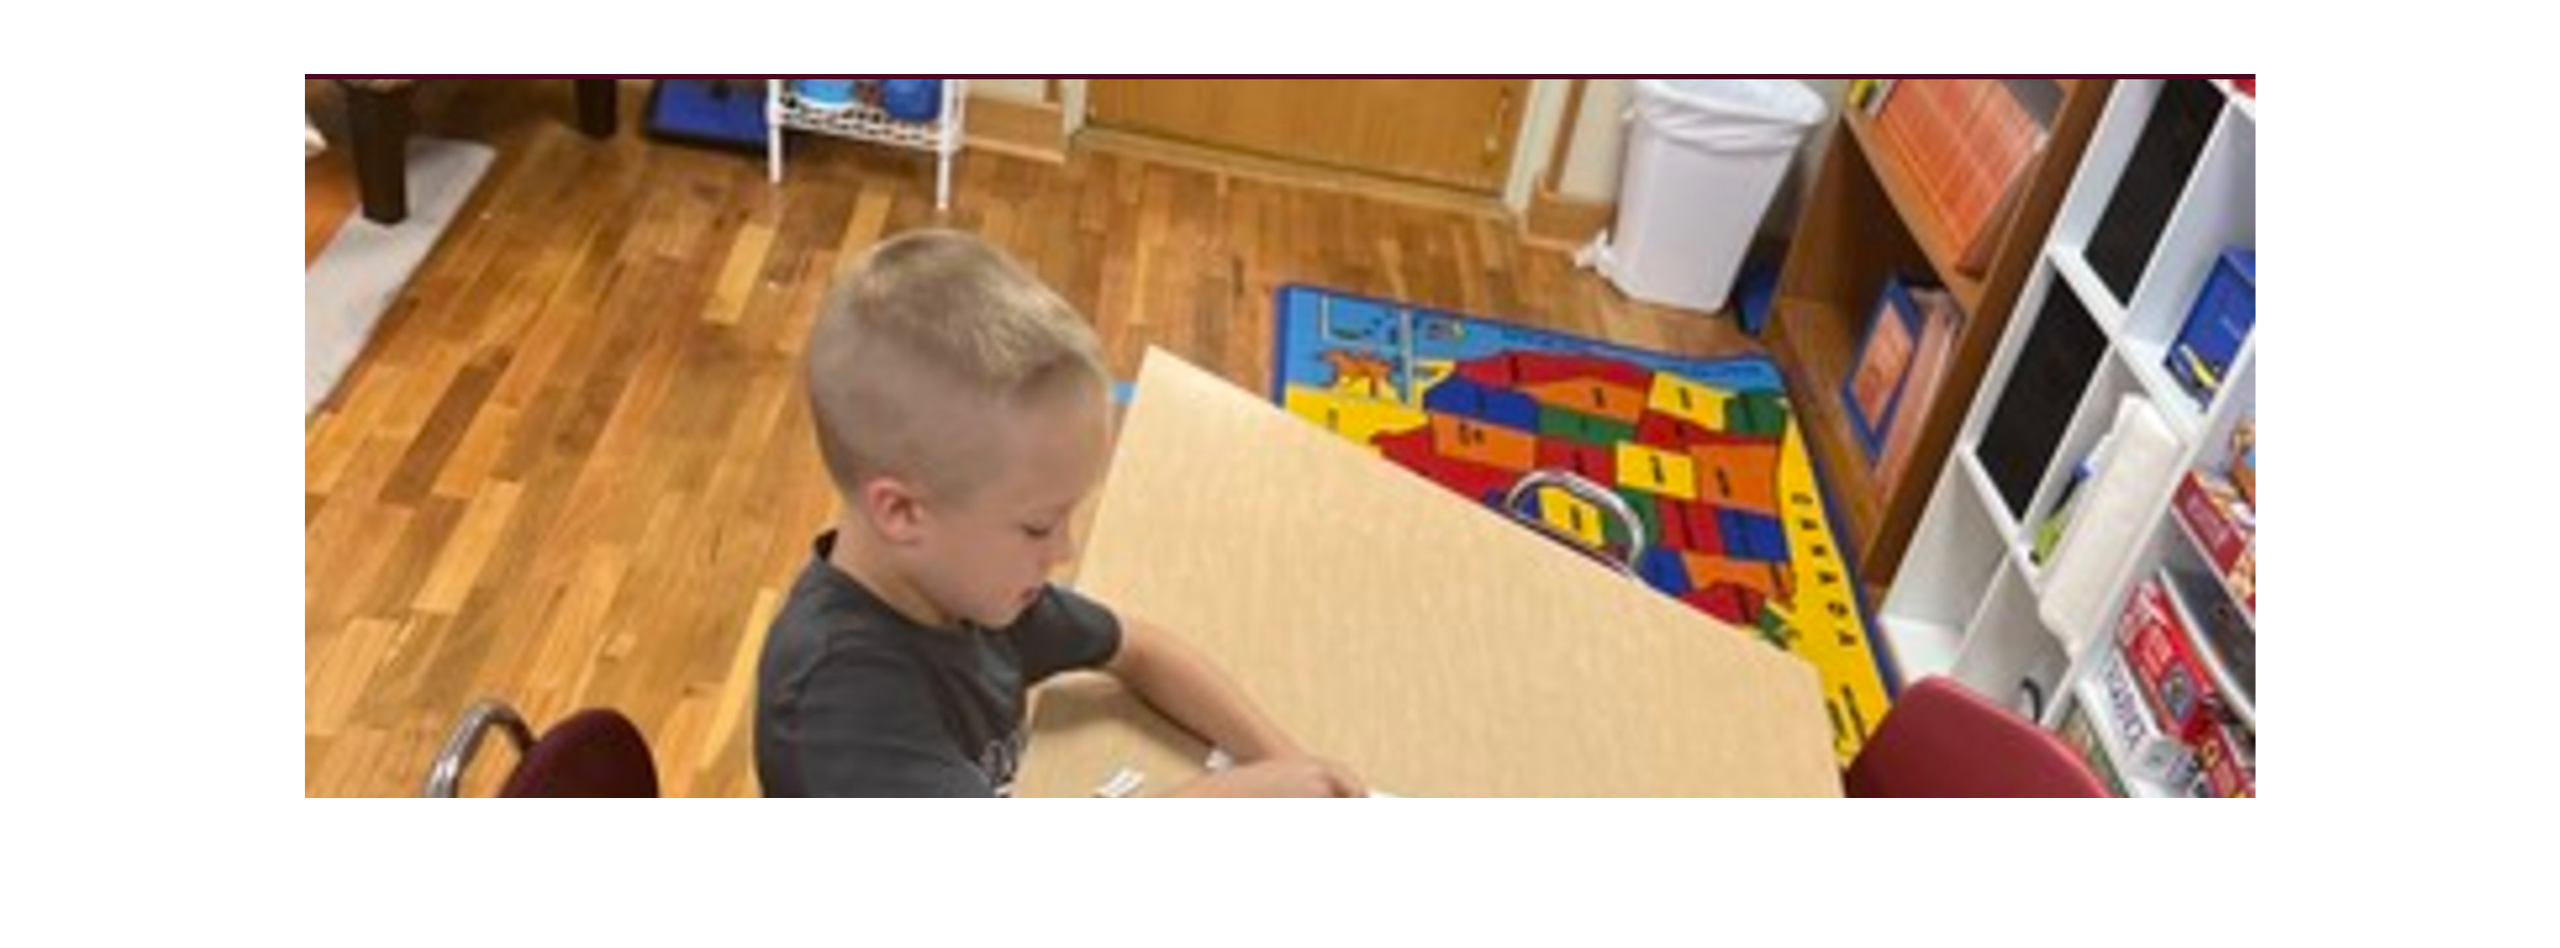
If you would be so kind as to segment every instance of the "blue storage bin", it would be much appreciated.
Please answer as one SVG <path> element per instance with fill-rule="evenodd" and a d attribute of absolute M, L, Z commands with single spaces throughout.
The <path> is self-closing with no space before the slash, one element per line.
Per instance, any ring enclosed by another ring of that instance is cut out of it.
<path fill-rule="evenodd" d="M 810 108 L 833 112 L 851 109 L 856 103 L 856 82 L 849 79 L 799 79 L 792 81 L 793 90 L 799 99 Z"/>
<path fill-rule="evenodd" d="M 893 118 L 906 121 L 932 121 L 938 117 L 941 105 L 941 79 L 887 79 L 882 81 L 881 92 L 883 109 Z"/>

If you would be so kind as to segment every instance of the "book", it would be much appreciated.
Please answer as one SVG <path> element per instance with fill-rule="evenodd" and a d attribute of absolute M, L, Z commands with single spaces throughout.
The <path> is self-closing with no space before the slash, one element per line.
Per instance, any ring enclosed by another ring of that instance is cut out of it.
<path fill-rule="evenodd" d="M 2191 470 L 2180 480 L 2172 499 L 2172 511 L 2214 574 L 2247 602 L 2254 615 L 2253 575 L 2254 509 L 2227 480 L 2204 470 Z"/>
<path fill-rule="evenodd" d="M 2253 720 L 2255 629 L 2219 578 L 2193 569 L 2170 567 L 2163 570 L 2173 605 L 2179 609 L 2182 628 L 2190 634 L 2189 645 L 2221 691 L 2234 699 L 2234 704 Z"/>
<path fill-rule="evenodd" d="M 1995 247 L 2024 207 L 2026 192 L 2039 173 L 2046 154 L 2045 146 L 2061 109 L 2063 93 L 2059 84 L 2049 79 L 2029 77 L 2000 80 L 2004 88 L 2014 97 L 2036 129 L 2024 164 L 2010 172 L 2005 182 L 1995 184 L 1999 197 L 1979 231 L 1966 243 L 1955 265 L 1960 272 L 1979 277 L 1986 273 Z"/>
<path fill-rule="evenodd" d="M 1877 460 L 1894 423 L 1911 370 L 1918 343 L 1925 328 L 1925 315 L 1900 276 L 1889 275 L 1854 357 L 1849 375 L 1841 382 L 1842 398 L 1853 430 L 1871 462 Z"/>
<path fill-rule="evenodd" d="M 2183 793 L 2198 780 L 2198 766 L 2191 749 L 2161 732 L 2134 683 L 2122 651 L 2110 648 L 2096 677 L 2104 710 L 2112 725 L 2113 746 L 2127 755 L 2120 760 L 2119 772 L 2148 781 L 2170 792 Z"/>
<path fill-rule="evenodd" d="M 2084 701 L 2074 699 L 2057 726 L 2057 735 L 2080 756 L 2109 792 L 2120 798 L 2131 796 L 2113 762 L 2098 739 L 2095 726 L 2091 721 Z"/>
<path fill-rule="evenodd" d="M 2189 311 L 2164 361 L 2173 376 L 2202 405 L 2209 405 L 2250 333 L 2254 320 L 2254 252 L 2245 248 L 2230 248 L 2221 254 Z"/>
<path fill-rule="evenodd" d="M 2177 516 L 2218 574 L 2228 574 L 2254 534 L 2254 513 L 2228 480 L 2204 470 L 2189 470 L 2179 485 L 2173 502 Z"/>
<path fill-rule="evenodd" d="M 2218 797 L 2254 797 L 2254 737 L 2244 729 L 2217 723 L 2202 732 L 2191 742 L 2200 774 L 2210 796 Z"/>
<path fill-rule="evenodd" d="M 2232 438 L 2232 456 L 2229 475 L 2244 500 L 2253 506 L 2255 502 L 2255 461 L 2254 414 L 2239 421 L 2235 427 Z"/>
<path fill-rule="evenodd" d="M 2190 743 L 2207 727 L 2220 722 L 2222 698 L 2210 674 L 2188 646 L 2192 634 L 2185 629 L 2162 579 L 2156 576 L 2143 582 L 2128 601 L 2117 631 L 2118 642 L 2135 679 L 2165 734 Z"/>
<path fill-rule="evenodd" d="M 1935 77 L 1906 80 L 1876 114 L 1877 129 L 1942 226 L 1950 264 L 1988 256 L 1987 244 L 1996 241 L 1999 212 L 2046 141 L 2063 95 L 2058 82 L 2043 78 L 2001 79 Z"/>
<path fill-rule="evenodd" d="M 1926 418 L 1940 393 L 1954 354 L 1955 343 L 1965 317 L 1952 294 L 1939 288 L 1915 288 L 1908 293 L 1924 312 L 1920 336 L 1896 414 L 1910 418 Z M 1917 440 L 1926 426 L 1917 422 L 1895 425 L 1888 434 L 1876 466 L 1876 488 L 1880 494 L 1889 495 L 1909 469 L 1917 449 Z"/>
<path fill-rule="evenodd" d="M 2225 577 L 2225 581 L 2230 587 L 2235 595 L 2239 596 L 2251 615 L 2254 616 L 2255 600 L 2254 569 L 2254 537 L 2244 549 Z"/>
<path fill-rule="evenodd" d="M 2040 146 L 2025 167 L 2019 170 L 2003 188 L 2000 197 L 1981 227 L 1963 247 L 1955 264 L 1958 271 L 1968 275 L 1980 277 L 1987 273 L 1995 249 L 2001 236 L 2006 233 L 2020 212 L 2029 183 L 2034 179 L 2043 160 L 2043 152 Z"/>

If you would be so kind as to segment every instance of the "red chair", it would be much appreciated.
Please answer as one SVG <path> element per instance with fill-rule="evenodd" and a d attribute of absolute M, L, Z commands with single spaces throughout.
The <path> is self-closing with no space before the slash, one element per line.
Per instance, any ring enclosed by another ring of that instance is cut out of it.
<path fill-rule="evenodd" d="M 453 798 L 483 738 L 492 728 L 505 732 L 521 757 L 497 794 L 502 797 L 657 797 L 660 791 L 653 758 L 643 735 L 626 716 L 608 709 L 589 709 L 573 714 L 536 739 L 519 714 L 502 701 L 482 700 L 463 714 L 432 764 L 422 796 Z"/>
<path fill-rule="evenodd" d="M 2052 734 L 1945 677 L 1931 677 L 1905 690 L 1851 765 L 1845 777 L 1845 792 L 1852 797 L 2106 797 L 2111 795 L 2075 751 Z"/>

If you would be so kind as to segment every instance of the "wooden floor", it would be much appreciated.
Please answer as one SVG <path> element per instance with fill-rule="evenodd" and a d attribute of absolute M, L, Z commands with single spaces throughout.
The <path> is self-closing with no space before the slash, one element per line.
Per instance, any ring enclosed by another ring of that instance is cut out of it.
<path fill-rule="evenodd" d="M 768 185 L 760 159 L 651 144 L 638 135 L 638 96 L 625 94 L 623 133 L 602 144 L 575 134 L 567 82 L 462 82 L 421 97 L 422 131 L 493 142 L 500 155 L 486 182 L 406 290 L 335 397 L 306 423 L 306 792 L 313 795 L 410 795 L 450 720 L 477 697 L 505 698 L 540 726 L 582 706 L 615 706 L 647 732 L 669 795 L 750 795 L 753 669 L 763 629 L 834 504 L 807 429 L 793 362 L 828 274 L 881 236 L 935 223 L 927 158 L 835 141 L 796 147 L 784 186 Z M 1524 249 L 1508 221 L 1087 150 L 1060 167 L 981 153 L 961 158 L 949 223 L 1007 247 L 1097 321 L 1116 372 L 1132 375 L 1145 346 L 1163 346 L 1256 391 L 1268 388 L 1273 291 L 1301 281 L 1697 355 L 1752 350 L 1725 322 L 1633 305 L 1556 253 Z M 485 793 L 514 757 L 493 745 L 466 787 Z"/>
<path fill-rule="evenodd" d="M 358 207 L 360 200 L 355 184 L 353 165 L 343 148 L 334 148 L 306 161 L 306 268 L 318 256 L 338 230 Z"/>
<path fill-rule="evenodd" d="M 307 113 L 326 139 L 327 147 L 317 156 L 306 159 L 306 269 L 320 255 L 340 227 L 350 219 L 361 203 L 345 126 L 344 104 L 332 82 L 305 80 Z"/>

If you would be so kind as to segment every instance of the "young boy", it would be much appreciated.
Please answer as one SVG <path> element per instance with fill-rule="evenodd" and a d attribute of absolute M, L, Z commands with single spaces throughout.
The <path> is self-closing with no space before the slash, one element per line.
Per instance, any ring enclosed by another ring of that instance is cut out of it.
<path fill-rule="evenodd" d="M 835 528 L 823 534 L 768 634 L 759 669 L 755 751 L 758 776 L 767 795 L 984 796 L 1007 794 L 1023 754 L 1026 692 L 1055 672 L 1103 669 L 1173 720 L 1231 754 L 1237 765 L 1176 790 L 1197 795 L 1360 795 L 1364 789 L 1347 768 L 1310 756 L 1200 654 L 1161 629 L 1045 582 L 1049 572 L 1075 553 L 1066 518 L 1104 473 L 1109 437 L 1108 378 L 1093 331 L 1067 303 L 1007 257 L 967 235 L 929 230 L 885 241 L 831 291 L 813 326 L 805 367 L 818 444 L 842 502 Z"/>

